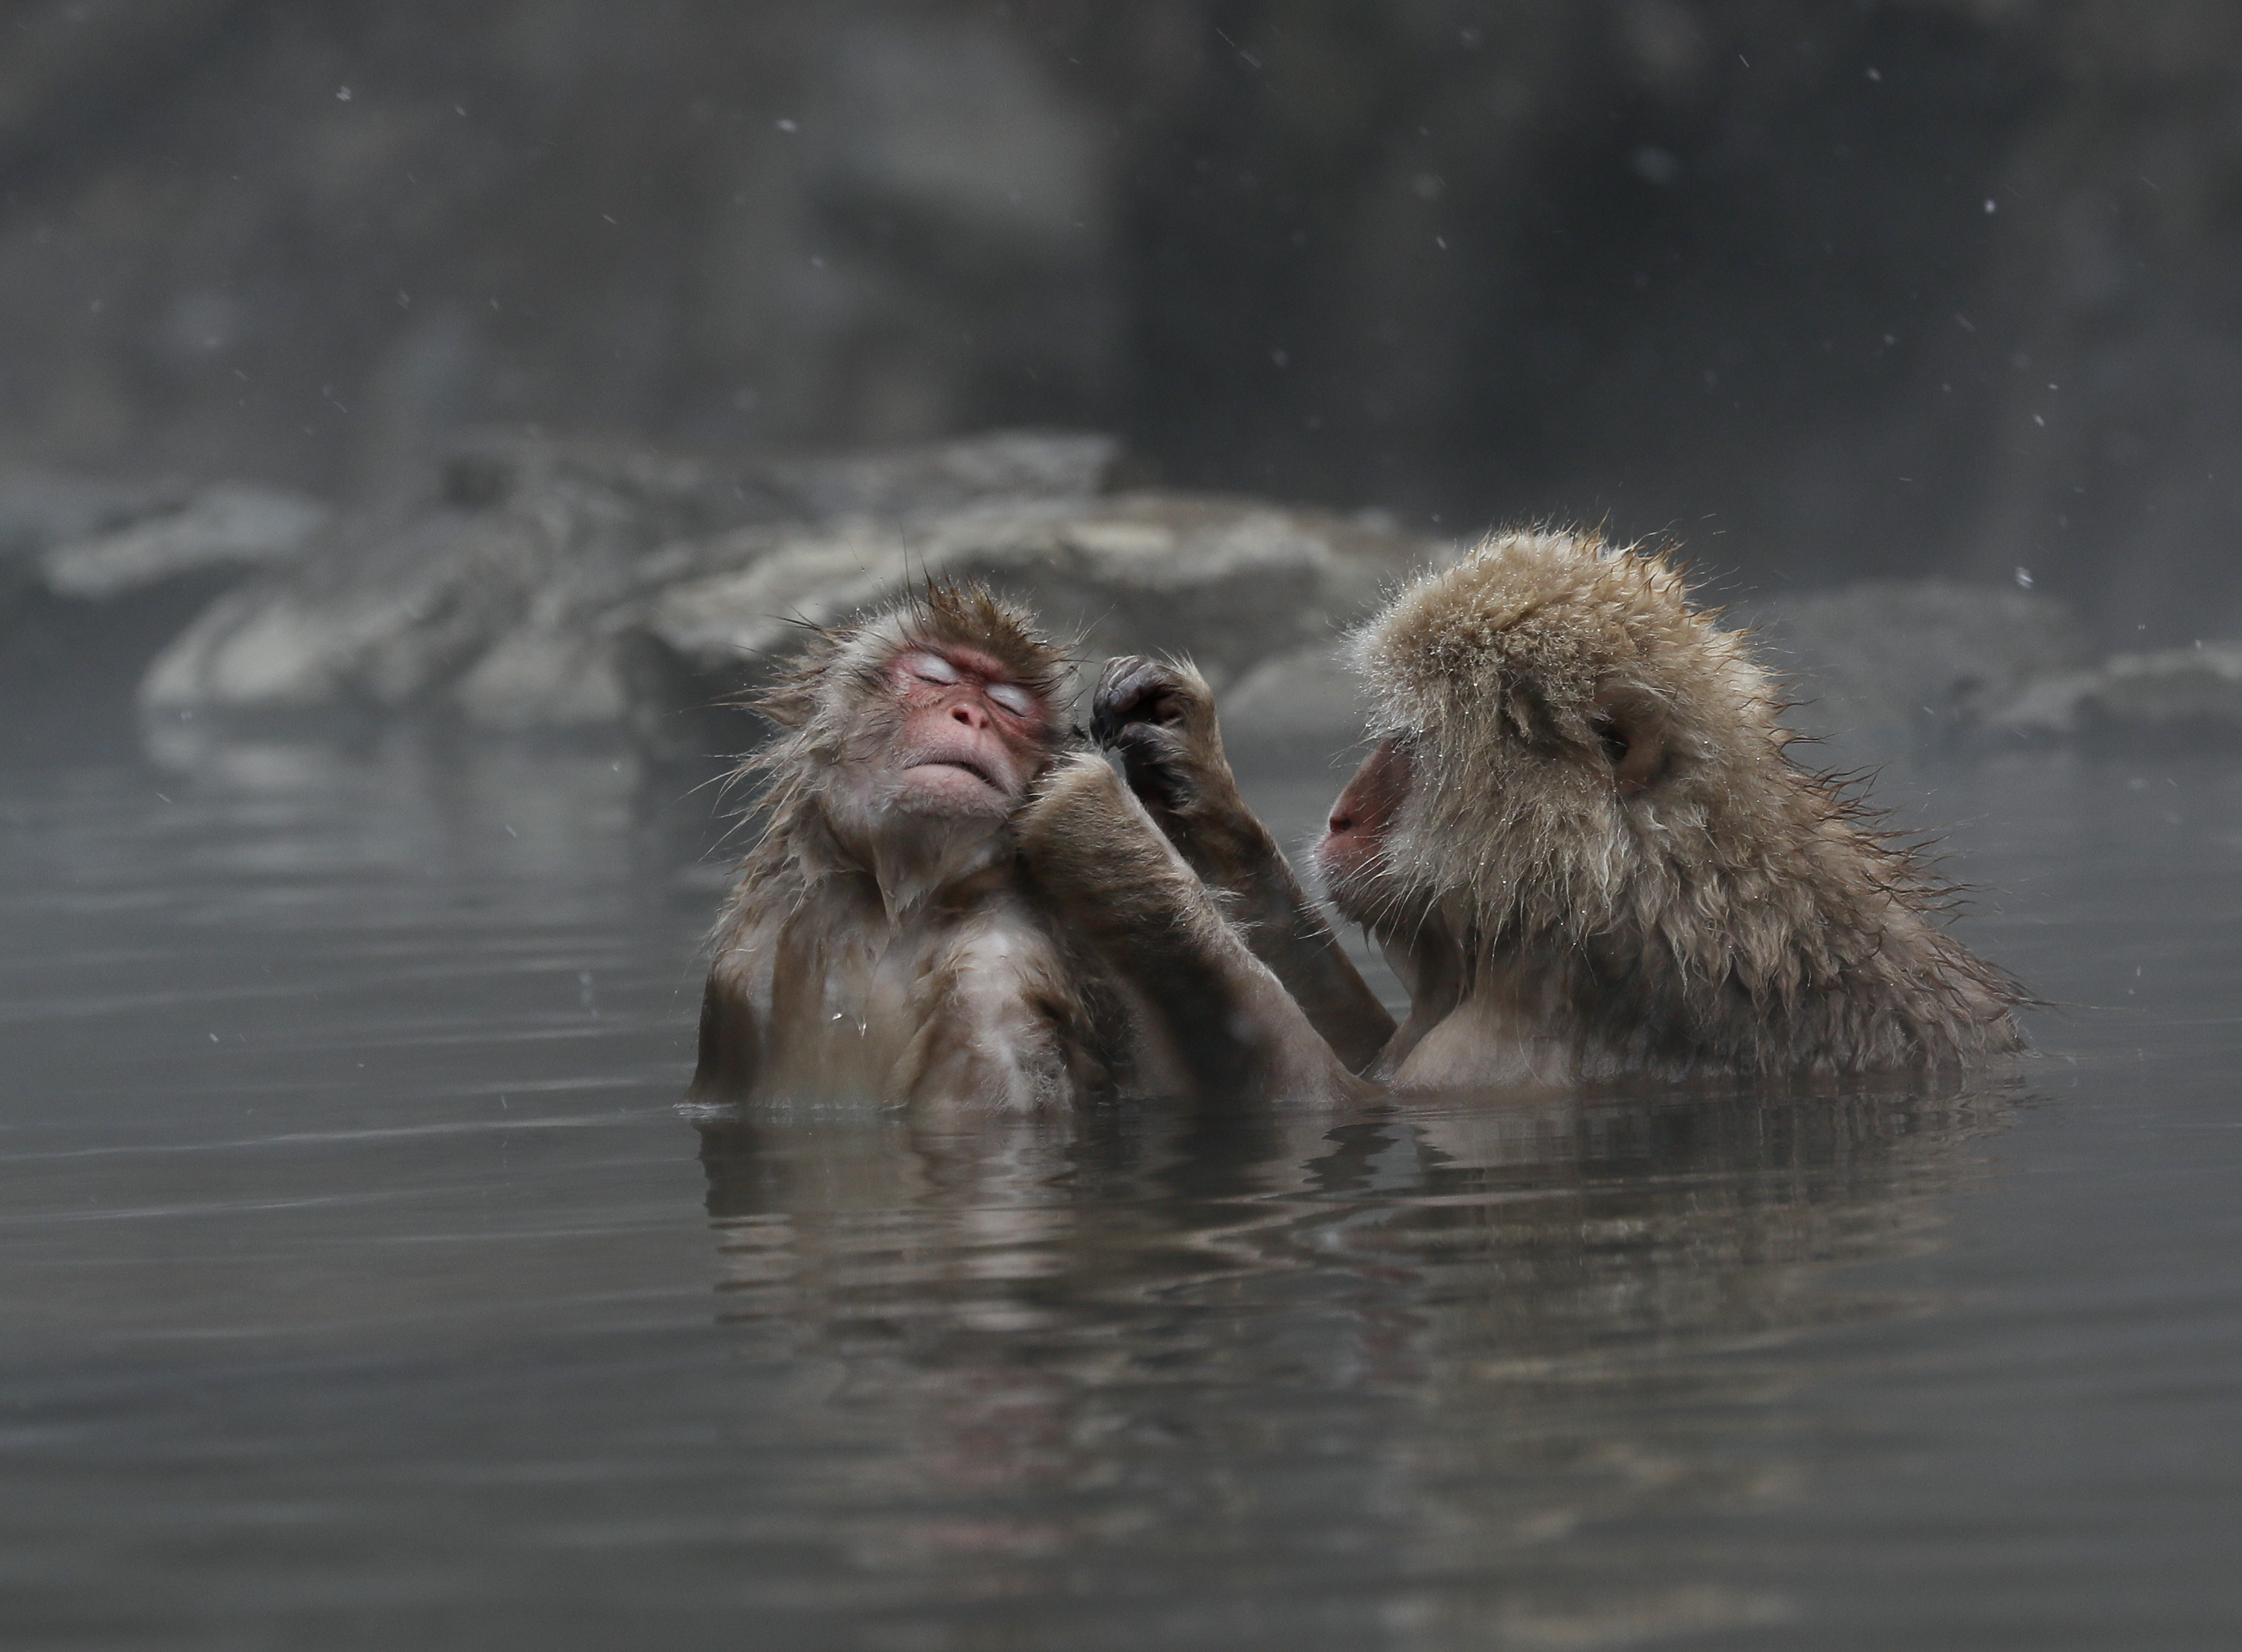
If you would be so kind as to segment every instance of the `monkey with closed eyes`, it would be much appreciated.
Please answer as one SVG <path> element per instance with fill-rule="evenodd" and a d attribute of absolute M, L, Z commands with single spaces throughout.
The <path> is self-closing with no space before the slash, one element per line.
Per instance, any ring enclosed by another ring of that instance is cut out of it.
<path fill-rule="evenodd" d="M 781 732 L 748 766 L 762 782 L 762 838 L 746 858 L 715 932 L 693 1092 L 701 1099 L 861 1100 L 955 1111 L 1038 1110 L 1112 1093 L 1196 1093 L 1231 1098 L 1350 1092 L 1353 1086 L 1280 984 L 1209 904 L 1168 915 L 1126 975 L 1111 970 L 1063 918 L 1021 863 L 1015 819 L 1071 743 L 1061 714 L 1066 660 L 1022 610 L 973 582 L 937 581 L 884 613 L 817 634 L 803 656 L 757 704 Z M 1154 878 L 1191 880 L 1190 870 L 1150 827 L 1115 848 L 1147 862 Z"/>

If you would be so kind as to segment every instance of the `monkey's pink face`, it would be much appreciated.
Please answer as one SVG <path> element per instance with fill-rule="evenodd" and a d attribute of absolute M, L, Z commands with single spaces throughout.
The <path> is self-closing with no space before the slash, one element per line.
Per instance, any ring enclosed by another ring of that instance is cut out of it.
<path fill-rule="evenodd" d="M 1353 922 L 1370 923 L 1378 906 L 1372 882 L 1389 835 L 1407 798 L 1414 768 L 1409 746 L 1400 739 L 1389 739 L 1380 743 L 1360 766 L 1332 806 L 1326 834 L 1316 849 L 1316 858 L 1335 905 Z"/>
<path fill-rule="evenodd" d="M 910 813 L 943 816 L 1006 816 L 1016 804 L 1043 759 L 1049 711 L 1042 698 L 990 656 L 963 647 L 923 645 L 902 649 L 888 665 L 888 687 L 903 719 L 895 748 L 894 769 L 902 791 L 897 802 Z"/>

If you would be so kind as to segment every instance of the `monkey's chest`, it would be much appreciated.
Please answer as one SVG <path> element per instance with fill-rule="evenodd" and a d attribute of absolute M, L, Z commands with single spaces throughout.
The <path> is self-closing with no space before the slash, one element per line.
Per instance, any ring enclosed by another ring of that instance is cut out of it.
<path fill-rule="evenodd" d="M 772 1087 L 794 1098 L 832 1099 L 883 1098 L 889 1090 L 889 1078 L 917 1034 L 925 1015 L 918 999 L 919 961 L 876 944 L 874 937 L 834 937 L 839 944 L 782 948 L 773 972 L 769 1019 L 771 1065 L 767 1079 Z"/>
<path fill-rule="evenodd" d="M 982 1087 L 984 1070 L 1009 1071 L 1033 1059 L 1052 1036 L 1046 1014 L 1050 950 L 1038 935 L 1012 923 L 983 922 L 964 926 L 934 925 L 827 937 L 815 947 L 782 946 L 771 982 L 774 1087 L 795 1097 L 894 1101 L 910 1098 L 930 1086 Z"/>

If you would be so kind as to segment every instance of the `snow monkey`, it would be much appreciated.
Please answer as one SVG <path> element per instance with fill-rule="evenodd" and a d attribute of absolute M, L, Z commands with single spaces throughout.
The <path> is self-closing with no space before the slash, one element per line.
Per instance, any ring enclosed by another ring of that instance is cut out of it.
<path fill-rule="evenodd" d="M 2010 977 L 1965 950 L 1942 926 L 1953 891 L 1908 850 L 1894 846 L 1835 781 L 1794 764 L 1770 681 L 1739 635 L 1716 629 L 1666 558 L 1564 531 L 1504 533 L 1403 589 L 1354 640 L 1353 660 L 1371 694 L 1373 749 L 1335 803 L 1315 859 L 1337 909 L 1377 939 L 1412 996 L 1407 1021 L 1366 1059 L 1384 1017 L 1298 892 L 1269 836 L 1247 813 L 1225 763 L 1208 686 L 1187 664 L 1112 661 L 1094 701 L 1093 730 L 1115 749 L 1151 816 L 1203 879 L 1259 921 L 1245 938 L 1293 988 L 1308 1017 L 1347 1062 L 1402 1088 L 1653 1075 L 1822 1073 L 1943 1067 L 2022 1047 L 2011 1010 L 2028 997 Z M 1117 836 L 1127 820 L 1084 775 L 1035 806 L 1101 815 Z M 1031 852 L 1038 877 L 1071 913 L 1097 869 Z M 1099 934 L 1108 957 L 1125 964 L 1131 937 Z"/>
<path fill-rule="evenodd" d="M 1274 977 L 1227 934 L 1176 932 L 1174 969 L 1132 980 L 1116 978 L 1064 930 L 1019 864 L 1010 819 L 1032 782 L 1069 742 L 1060 715 L 1066 661 L 1025 614 L 977 584 L 937 581 L 901 604 L 858 623 L 816 634 L 804 656 L 757 704 L 782 732 L 746 769 L 763 779 L 763 836 L 745 860 L 715 934 L 693 1093 L 703 1098 L 865 1099 L 957 1109 L 1026 1110 L 1119 1089 L 1250 1098 L 1296 1084 L 1300 1055 L 1320 1072 L 1332 1059 Z M 1176 858 L 1147 823 L 1135 847 L 1171 864 Z"/>

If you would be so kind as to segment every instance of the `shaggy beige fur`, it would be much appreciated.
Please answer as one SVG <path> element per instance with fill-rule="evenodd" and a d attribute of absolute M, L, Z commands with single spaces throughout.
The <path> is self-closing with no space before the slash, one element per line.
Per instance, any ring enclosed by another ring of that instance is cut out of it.
<path fill-rule="evenodd" d="M 2010 1010 L 2025 997 L 2010 977 L 1966 951 L 1942 926 L 1953 891 L 1910 850 L 1894 845 L 1836 782 L 1792 762 L 1775 691 L 1743 639 L 1691 605 L 1681 573 L 1664 557 L 1578 534 L 1541 531 L 1497 534 L 1458 563 L 1413 582 L 1358 636 L 1353 655 L 1372 693 L 1374 734 L 1400 742 L 1413 761 L 1407 803 L 1373 866 L 1336 893 L 1344 910 L 1446 985 L 1451 1014 L 1520 1044 L 1522 1072 L 1852 1071 L 1950 1064 L 2021 1046 Z M 1462 1058 L 1455 1027 L 1440 1039 L 1420 1024 L 1402 1043 L 1426 1041 L 1418 1076 L 1435 1080 L 1485 1071 Z"/>

